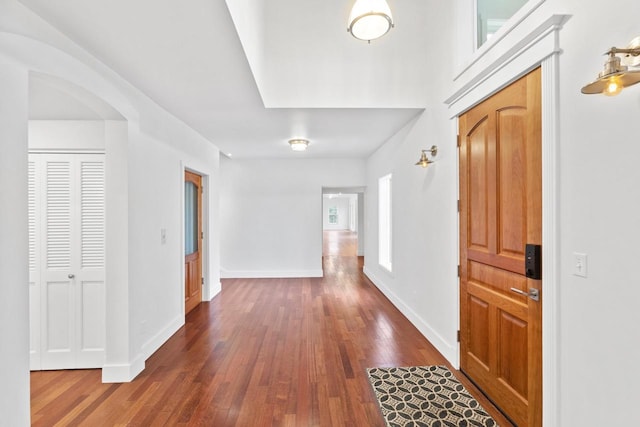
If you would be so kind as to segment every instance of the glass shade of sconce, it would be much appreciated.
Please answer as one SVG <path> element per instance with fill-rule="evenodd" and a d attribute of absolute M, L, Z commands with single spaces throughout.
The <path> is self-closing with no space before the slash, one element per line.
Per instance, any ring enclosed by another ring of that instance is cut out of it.
<path fill-rule="evenodd" d="M 629 70 L 629 66 L 622 64 L 622 58 L 617 55 L 623 54 L 626 61 L 633 67 L 637 67 L 638 63 L 636 58 L 640 55 L 640 36 L 633 40 L 628 48 L 619 48 L 613 47 L 606 53 L 608 56 L 603 71 L 598 74 L 598 79 L 584 86 L 580 91 L 584 94 L 597 94 L 601 93 L 608 96 L 613 96 L 617 95 L 625 88 L 640 82 L 640 70 Z"/>
<path fill-rule="evenodd" d="M 437 150 L 438 152 L 437 146 L 433 145 L 430 149 L 423 149 L 419 160 L 415 165 L 421 166 L 423 168 L 427 168 L 429 164 L 433 163 L 433 160 L 429 159 L 427 153 L 429 153 L 434 158 L 437 154 Z"/>

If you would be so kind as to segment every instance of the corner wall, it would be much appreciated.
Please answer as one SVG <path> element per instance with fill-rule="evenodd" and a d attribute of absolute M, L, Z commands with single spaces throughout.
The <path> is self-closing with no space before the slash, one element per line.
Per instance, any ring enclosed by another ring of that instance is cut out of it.
<path fill-rule="evenodd" d="M 126 144 L 115 143 L 116 168 L 107 167 L 107 193 L 115 182 L 118 190 L 113 199 L 123 208 L 115 213 L 117 220 L 106 227 L 118 227 L 122 240 L 112 247 L 107 241 L 107 251 L 112 261 L 115 250 L 121 270 L 108 277 L 107 303 L 113 306 L 106 316 L 109 323 L 106 364 L 102 380 L 112 382 L 131 381 L 144 367 L 144 360 L 184 324 L 182 210 L 183 167 L 189 167 L 207 176 L 210 206 L 207 212 L 209 225 L 209 262 L 205 277 L 207 298 L 212 298 L 219 289 L 218 149 L 206 139 L 170 114 L 70 40 L 16 1 L 0 2 L 0 60 L 11 65 L 1 66 L 3 95 L 0 101 L 0 120 L 7 123 L 0 132 L 3 137 L 0 173 L 11 172 L 11 181 L 1 180 L 13 185 L 1 194 L 7 206 L 0 215 L 7 218 L 0 227 L 12 227 L 0 241 L 0 250 L 9 254 L 0 261 L 11 261 L 12 274 L 1 264 L 0 276 L 5 286 L 0 286 L 1 300 L 13 302 L 0 316 L 10 316 L 10 320 L 0 325 L 12 325 L 12 332 L 0 331 L 0 337 L 10 350 L 3 360 L 2 387 L 9 387 L 5 398 L 3 388 L 1 402 L 11 406 L 1 414 L 16 414 L 16 422 L 8 425 L 28 425 L 29 407 L 28 376 L 28 302 L 26 204 L 27 162 L 28 78 L 32 71 L 52 76 L 81 87 L 109 104 L 125 118 L 126 125 L 105 122 L 108 163 L 110 142 L 126 140 Z M 167 245 L 160 245 L 160 228 L 167 229 Z M 22 256 L 20 248 L 23 243 L 25 250 Z"/>
<path fill-rule="evenodd" d="M 280 159 L 255 160 L 230 159 L 223 157 L 221 161 L 221 223 L 225 225 L 221 234 L 222 277 L 322 277 L 322 187 L 361 187 L 365 181 L 365 161 L 354 159 Z"/>
<path fill-rule="evenodd" d="M 0 211 L 0 341 L 2 345 L 2 362 L 0 368 L 0 426 L 26 426 L 30 424 L 29 375 L 29 314 L 28 291 L 28 241 L 27 182 L 27 155 L 28 77 L 18 65 L 7 60 L 0 54 L 0 137 L 0 202 L 4 206 Z"/>
<path fill-rule="evenodd" d="M 443 106 L 438 110 L 428 109 L 405 127 L 369 158 L 367 170 L 367 191 L 365 201 L 366 218 L 365 273 L 396 306 L 455 367 L 458 362 L 456 332 L 458 328 L 457 250 L 458 246 L 456 205 L 457 199 L 457 156 L 455 142 L 448 133 L 446 111 Z M 388 173 L 392 173 L 392 253 L 393 273 L 389 272 L 378 264 L 378 179 Z M 414 165 L 426 145 L 438 144 L 438 153 L 434 163 L 425 169 Z"/>

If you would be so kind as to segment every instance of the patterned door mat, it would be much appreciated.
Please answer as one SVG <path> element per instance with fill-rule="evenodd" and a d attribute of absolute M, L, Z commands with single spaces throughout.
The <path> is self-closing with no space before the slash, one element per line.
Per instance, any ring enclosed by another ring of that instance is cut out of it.
<path fill-rule="evenodd" d="M 367 369 L 369 380 L 375 393 L 387 426 L 394 427 L 497 427 L 497 423 L 468 392 L 465 388 L 445 366 L 425 366 L 421 367 L 375 368 Z"/>

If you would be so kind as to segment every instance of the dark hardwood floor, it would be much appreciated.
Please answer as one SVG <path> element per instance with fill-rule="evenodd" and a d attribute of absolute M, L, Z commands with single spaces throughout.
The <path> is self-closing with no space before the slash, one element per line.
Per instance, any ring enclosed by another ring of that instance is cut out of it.
<path fill-rule="evenodd" d="M 325 277 L 309 279 L 242 279 L 224 280 L 222 293 L 209 303 L 203 303 L 187 316 L 185 325 L 146 362 L 146 369 L 130 384 L 101 384 L 99 370 L 56 371 L 32 372 L 31 377 L 32 425 L 37 426 L 61 425 L 112 426 L 175 426 L 179 425 L 226 426 L 384 426 L 374 395 L 367 380 L 365 369 L 369 367 L 448 364 L 429 342 L 420 334 L 362 274 L 362 258 L 340 255 L 340 248 L 349 248 L 353 235 L 335 233 L 338 249 L 323 256 Z M 459 372 L 454 373 L 503 427 L 510 425 Z"/>

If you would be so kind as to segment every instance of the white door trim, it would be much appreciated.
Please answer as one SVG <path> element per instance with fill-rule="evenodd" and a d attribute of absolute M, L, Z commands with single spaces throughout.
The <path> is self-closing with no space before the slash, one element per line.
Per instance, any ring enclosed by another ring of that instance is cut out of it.
<path fill-rule="evenodd" d="M 202 301 L 210 301 L 213 296 L 211 291 L 212 287 L 210 269 L 210 230 L 209 215 L 211 207 L 210 204 L 210 175 L 199 170 L 191 167 L 184 163 L 181 163 L 181 177 L 183 185 L 181 187 L 181 234 L 182 259 L 181 263 L 182 279 L 182 310 L 184 319 L 184 291 L 185 273 L 184 268 L 185 238 L 184 234 L 185 220 L 184 214 L 185 212 L 185 203 L 184 186 L 185 172 L 191 172 L 201 176 L 202 180 L 202 204 L 201 208 L 203 237 L 201 258 L 203 283 L 202 290 Z"/>
<path fill-rule="evenodd" d="M 484 60 L 476 62 L 457 78 L 456 84 L 457 88 L 445 102 L 449 106 L 451 120 L 456 122 L 459 115 L 500 90 L 538 66 L 542 68 L 542 218 L 543 272 L 542 291 L 543 305 L 542 336 L 543 394 L 543 425 L 549 427 L 558 426 L 560 406 L 559 397 L 559 312 L 558 267 L 559 263 L 558 240 L 558 218 L 559 212 L 558 189 L 558 154 L 559 140 L 558 129 L 559 41 L 559 32 L 569 17 L 565 15 L 551 15 L 546 20 L 521 24 L 526 28 L 511 32 L 513 37 L 502 40 L 503 44 L 492 45 L 493 55 L 483 51 Z"/>

